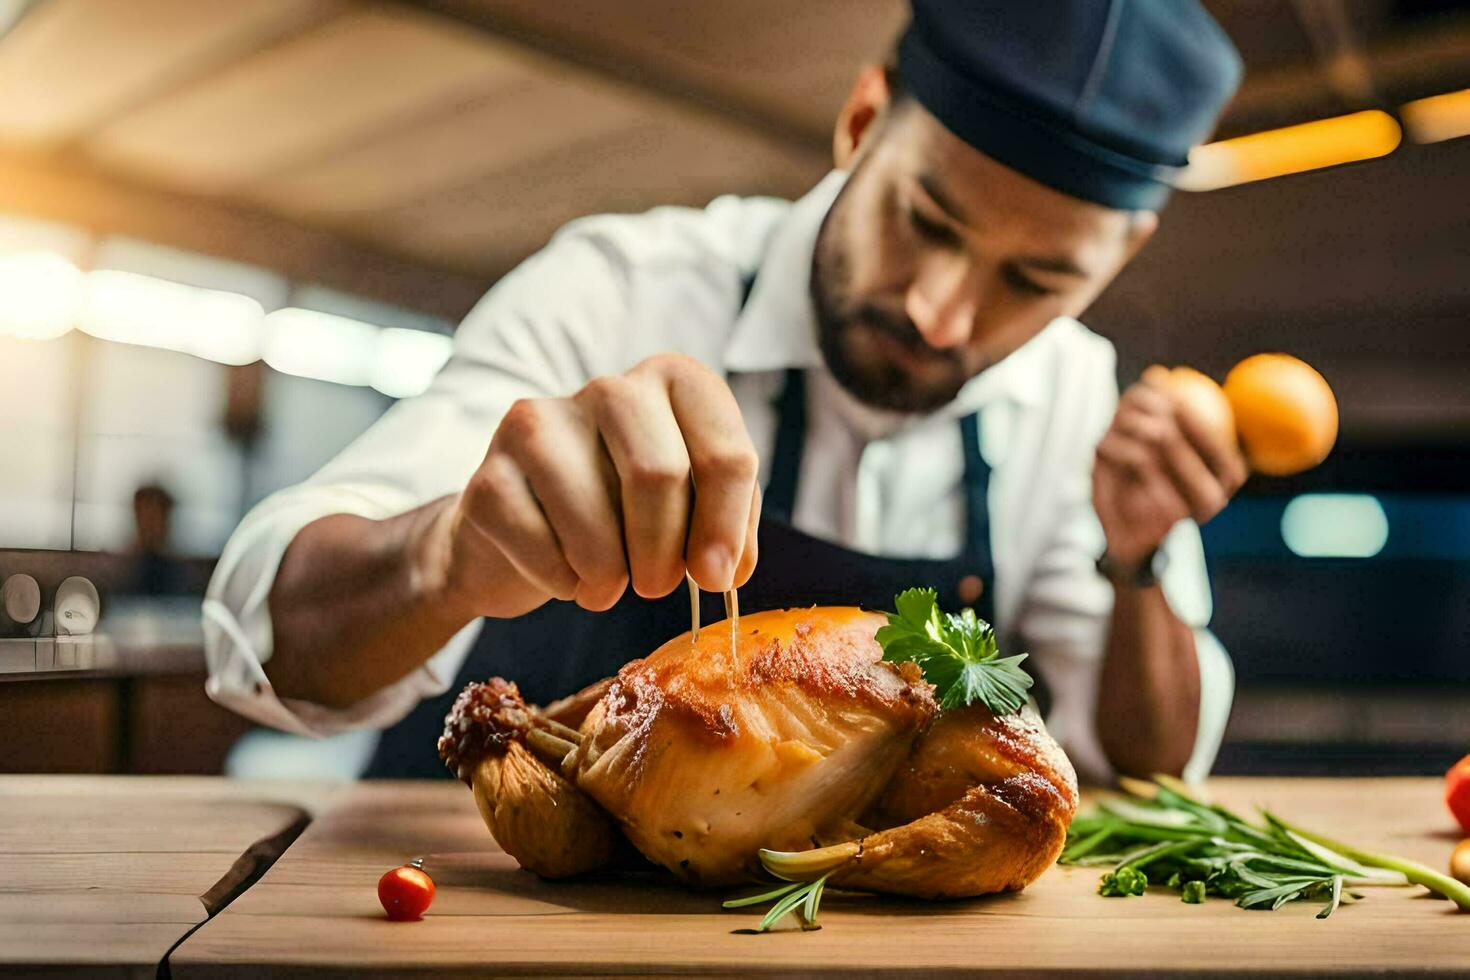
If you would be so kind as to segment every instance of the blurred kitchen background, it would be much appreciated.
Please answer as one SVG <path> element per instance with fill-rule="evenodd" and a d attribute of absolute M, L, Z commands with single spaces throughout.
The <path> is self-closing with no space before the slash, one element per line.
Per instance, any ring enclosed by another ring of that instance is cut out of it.
<path fill-rule="evenodd" d="M 205 699 L 197 604 L 213 560 L 243 512 L 269 492 L 308 476 L 397 399 L 420 392 L 446 357 L 455 323 L 493 282 L 577 215 L 706 202 L 721 193 L 800 195 L 829 168 L 832 119 L 860 63 L 882 58 L 905 16 L 902 0 L 743 0 L 719 4 L 656 0 L 249 0 L 0 0 L 0 580 L 7 580 L 0 634 L 0 771 L 143 772 L 281 771 L 280 738 L 256 731 Z M 1214 628 L 1233 655 L 1240 689 L 1218 772 L 1439 772 L 1470 747 L 1470 4 L 1453 0 L 1209 0 L 1248 63 L 1247 82 L 1224 121 L 1217 144 L 1201 154 L 1151 246 L 1084 319 L 1119 345 L 1123 383 L 1152 361 L 1195 364 L 1218 378 L 1244 354 L 1283 349 L 1312 361 L 1334 385 L 1343 408 L 1340 446 L 1324 467 L 1293 480 L 1256 480 L 1205 531 L 1215 590 Z M 359 737 L 296 757 L 348 769 L 366 751 Z"/>

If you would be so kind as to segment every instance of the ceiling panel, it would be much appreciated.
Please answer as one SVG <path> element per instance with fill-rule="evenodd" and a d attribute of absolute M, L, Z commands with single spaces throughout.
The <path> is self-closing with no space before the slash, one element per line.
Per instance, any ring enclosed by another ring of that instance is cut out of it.
<path fill-rule="evenodd" d="M 296 167 L 431 112 L 470 93 L 516 82 L 525 76 L 525 63 L 465 30 L 426 15 L 389 8 L 370 7 L 343 16 L 236 63 L 222 71 L 119 118 L 86 143 L 89 152 L 104 163 L 141 172 L 176 187 L 199 192 L 232 192 L 290 167 Z"/>
<path fill-rule="evenodd" d="M 453 317 L 566 222 L 582 215 L 676 204 L 698 206 L 723 193 L 800 195 L 828 169 L 831 123 L 861 63 L 885 56 L 907 12 L 904 0 L 150 0 L 39 0 L 0 44 L 0 208 L 273 266 L 284 273 Z M 1175 200 L 1155 241 L 1088 315 L 1088 322 L 1118 339 L 1125 358 L 1190 360 L 1217 372 L 1247 351 L 1286 345 L 1322 363 L 1358 408 L 1345 408 L 1345 424 L 1430 414 L 1430 403 L 1456 404 L 1463 420 L 1470 400 L 1450 391 L 1467 357 L 1464 182 L 1470 139 L 1429 147 L 1406 147 L 1386 160 Z M 1206 0 L 1245 53 L 1249 74 L 1223 131 L 1231 134 L 1343 111 L 1347 106 L 1326 82 L 1292 3 L 1279 0 Z M 1451 16 L 1449 0 L 1349 0 L 1379 90 L 1395 101 L 1466 85 L 1468 15 Z M 1406 376 L 1440 379 L 1411 389 L 1386 383 L 1394 365 Z M 1431 19 L 1404 18 L 1408 7 L 1444 9 Z"/>
<path fill-rule="evenodd" d="M 447 111 L 386 130 L 361 145 L 289 172 L 256 188 L 251 197 L 295 215 L 327 219 L 367 213 L 423 199 L 438 191 L 458 188 L 488 174 L 499 173 L 532 163 L 545 154 L 617 132 L 656 111 L 650 100 L 610 86 L 597 86 L 565 73 L 547 72 L 453 103 Z"/>
<path fill-rule="evenodd" d="M 638 212 L 663 204 L 701 205 L 725 193 L 773 193 L 798 197 L 832 165 L 827 155 L 751 135 L 731 124 L 718 122 L 691 112 L 669 111 L 612 133 L 567 146 L 455 190 L 375 215 L 356 228 L 368 238 L 394 242 L 411 254 L 435 257 L 465 271 L 502 272 L 545 242 L 560 225 L 582 215 L 613 211 Z"/>
<path fill-rule="evenodd" d="M 526 43 L 667 89 L 771 119 L 792 134 L 823 141 L 860 65 L 886 56 L 908 14 L 905 0 L 743 0 L 723 3 L 670 0 L 429 0 L 416 5 L 472 20 Z"/>
<path fill-rule="evenodd" d="M 122 109 L 176 85 L 219 62 L 244 53 L 287 32 L 340 10 L 340 0 L 254 0 L 248 3 L 222 3 L 181 0 L 48 0 L 27 13 L 0 44 L 0 139 L 16 143 L 47 144 L 69 140 Z"/>

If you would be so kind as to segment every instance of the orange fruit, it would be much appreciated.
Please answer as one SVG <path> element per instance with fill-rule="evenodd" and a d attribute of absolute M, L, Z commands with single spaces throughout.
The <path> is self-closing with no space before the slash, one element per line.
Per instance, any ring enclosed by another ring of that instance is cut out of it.
<path fill-rule="evenodd" d="M 1208 376 L 1192 368 L 1180 366 L 1168 371 L 1166 375 L 1149 370 L 1158 381 L 1165 384 L 1183 411 L 1187 412 L 1202 426 L 1215 433 L 1223 445 L 1234 445 L 1237 439 L 1236 424 L 1233 409 L 1221 386 Z"/>
<path fill-rule="evenodd" d="M 1338 408 L 1330 386 L 1314 368 L 1293 356 L 1277 353 L 1264 353 L 1248 357 L 1235 366 L 1226 377 L 1223 391 L 1234 412 L 1235 422 L 1246 457 L 1254 470 L 1273 476 L 1291 475 L 1308 469 L 1323 461 L 1335 442 L 1338 429 Z"/>

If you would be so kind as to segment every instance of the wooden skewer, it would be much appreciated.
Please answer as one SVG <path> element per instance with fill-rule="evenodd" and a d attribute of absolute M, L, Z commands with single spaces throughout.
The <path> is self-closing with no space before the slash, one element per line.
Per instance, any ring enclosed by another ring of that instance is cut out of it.
<path fill-rule="evenodd" d="M 700 617 L 699 588 L 690 575 L 686 570 L 686 580 L 689 587 L 691 615 L 691 646 L 696 645 L 701 626 Z"/>
<path fill-rule="evenodd" d="M 738 590 L 732 589 L 724 592 L 724 604 L 731 631 L 731 656 L 734 657 L 737 643 L 739 624 L 739 611 Z M 690 575 L 686 571 L 686 578 L 690 595 L 691 623 L 691 646 L 696 644 L 701 627 L 700 620 L 699 588 Z"/>
<path fill-rule="evenodd" d="M 739 620 L 738 592 L 734 589 L 724 592 L 724 603 L 731 630 L 731 658 L 735 657 Z"/>

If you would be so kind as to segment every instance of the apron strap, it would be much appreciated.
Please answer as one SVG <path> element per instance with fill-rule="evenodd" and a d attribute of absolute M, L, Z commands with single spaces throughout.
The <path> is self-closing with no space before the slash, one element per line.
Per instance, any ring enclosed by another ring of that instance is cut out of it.
<path fill-rule="evenodd" d="M 981 452 L 979 414 L 973 413 L 962 418 L 960 424 L 964 456 L 964 480 L 966 496 L 966 554 L 970 556 L 984 556 L 982 563 L 987 576 L 993 573 L 991 553 L 988 495 L 991 471 Z"/>
<path fill-rule="evenodd" d="M 774 403 L 777 416 L 777 427 L 769 479 L 764 495 L 762 511 L 790 523 L 794 511 L 797 481 L 804 452 L 807 417 L 805 372 L 798 368 L 787 369 L 783 386 Z M 966 530 L 963 554 L 982 577 L 987 579 L 993 574 L 988 499 L 991 469 L 980 451 L 979 413 L 972 413 L 959 420 L 964 456 L 964 481 L 966 510 Z"/>
<path fill-rule="evenodd" d="M 804 371 L 791 367 L 786 373 L 784 383 L 775 403 L 777 426 L 769 478 L 762 503 L 762 510 L 790 524 L 794 510 L 797 480 L 803 455 L 806 430 L 806 388 Z"/>

